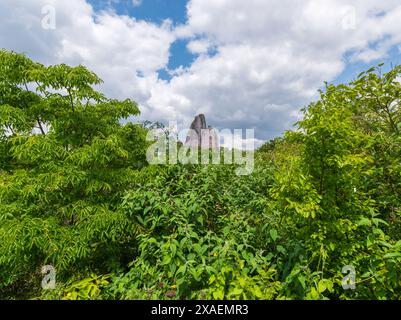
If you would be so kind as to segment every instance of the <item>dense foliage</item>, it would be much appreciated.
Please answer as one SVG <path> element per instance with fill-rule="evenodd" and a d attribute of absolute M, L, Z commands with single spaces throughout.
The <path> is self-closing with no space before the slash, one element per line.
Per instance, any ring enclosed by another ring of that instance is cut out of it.
<path fill-rule="evenodd" d="M 326 85 L 318 100 L 303 110 L 304 116 L 295 130 L 267 143 L 255 153 L 255 169 L 249 176 L 236 176 L 235 165 L 147 165 L 145 156 L 148 144 L 146 140 L 147 126 L 121 120 L 140 114 L 137 105 L 130 100 L 120 101 L 109 99 L 93 88 L 102 81 L 83 66 L 73 67 L 61 65 L 47 67 L 33 62 L 23 55 L 0 50 L 0 298 L 76 299 L 401 299 L 401 148 L 400 67 L 382 75 L 379 67 L 370 69 L 348 85 Z M 55 290 L 41 290 L 42 265 L 53 265 L 57 272 Z M 354 268 L 356 273 L 355 289 L 343 289 L 344 268 Z"/>

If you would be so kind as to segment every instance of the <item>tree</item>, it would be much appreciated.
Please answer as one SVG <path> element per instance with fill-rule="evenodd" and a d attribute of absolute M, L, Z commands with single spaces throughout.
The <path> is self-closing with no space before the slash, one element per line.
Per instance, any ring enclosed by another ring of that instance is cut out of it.
<path fill-rule="evenodd" d="M 401 254 L 399 238 L 401 209 L 399 193 L 401 189 L 400 165 L 401 161 L 400 127 L 401 111 L 400 100 L 401 86 L 398 80 L 401 73 L 400 66 L 382 76 L 379 66 L 363 73 L 353 82 L 347 85 L 326 85 L 325 91 L 320 91 L 320 99 L 304 109 L 304 119 L 298 123 L 298 132 L 287 133 L 286 141 L 299 146 L 299 152 L 288 158 L 278 167 L 275 194 L 279 207 L 288 224 L 299 230 L 292 241 L 301 243 L 304 249 L 305 265 L 315 282 L 322 284 L 306 292 L 306 297 L 313 298 L 321 297 L 319 288 L 331 287 L 331 295 L 335 297 L 378 298 L 395 298 L 400 274 L 398 267 Z M 357 286 L 357 290 L 346 292 L 339 286 L 333 291 L 333 283 L 341 284 L 341 268 L 352 264 L 358 271 L 361 283 L 368 282 L 371 286 Z"/>
<path fill-rule="evenodd" d="M 130 100 L 120 101 L 107 98 L 93 88 L 102 82 L 95 74 L 82 66 L 72 67 L 62 64 L 48 67 L 32 61 L 24 55 L 2 50 L 0 56 L 0 236 L 0 288 L 12 285 L 19 285 L 37 271 L 39 266 L 46 264 L 54 265 L 60 277 L 79 269 L 92 268 L 109 270 L 120 265 L 131 250 L 129 244 L 135 229 L 132 224 L 118 208 L 123 192 L 134 181 L 137 170 L 145 165 L 146 131 L 142 126 L 129 122 L 123 125 L 121 120 L 140 114 L 136 103 Z"/>

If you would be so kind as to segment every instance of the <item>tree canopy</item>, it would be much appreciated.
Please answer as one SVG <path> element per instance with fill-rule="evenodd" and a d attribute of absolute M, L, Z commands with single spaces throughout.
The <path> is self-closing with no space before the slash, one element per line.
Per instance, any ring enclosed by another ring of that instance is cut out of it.
<path fill-rule="evenodd" d="M 265 144 L 255 154 L 255 169 L 250 175 L 238 176 L 233 165 L 219 164 L 197 165 L 149 165 L 146 160 L 148 126 L 130 121 L 140 113 L 135 101 L 110 99 L 96 89 L 103 81 L 83 66 L 70 67 L 66 65 L 44 66 L 21 54 L 1 50 L 0 59 L 0 298 L 80 299 L 400 299 L 401 263 L 401 150 L 400 66 L 382 74 L 380 65 L 361 74 L 351 84 L 326 85 L 318 100 L 303 109 L 304 116 L 295 129 Z M 56 273 L 56 289 L 43 291 L 41 268 L 44 264 L 54 266 Z M 354 276 L 354 280 L 344 282 L 347 276 Z"/>

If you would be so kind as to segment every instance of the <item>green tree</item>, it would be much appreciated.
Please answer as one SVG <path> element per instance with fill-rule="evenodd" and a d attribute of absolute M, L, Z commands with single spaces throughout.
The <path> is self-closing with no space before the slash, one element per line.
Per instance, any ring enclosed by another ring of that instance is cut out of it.
<path fill-rule="evenodd" d="M 47 67 L 32 61 L 23 55 L 1 50 L 0 55 L 0 237 L 0 288 L 20 286 L 36 273 L 42 264 L 51 264 L 55 266 L 59 276 L 82 271 L 86 268 L 93 268 L 107 271 L 124 263 L 133 249 L 129 245 L 132 237 L 135 233 L 135 227 L 118 208 L 122 195 L 135 178 L 137 170 L 145 165 L 146 131 L 142 126 L 128 122 L 122 125 L 122 120 L 140 114 L 135 102 L 129 100 L 121 101 L 109 99 L 93 88 L 102 82 L 95 74 L 82 66 L 72 67 L 63 64 Z M 34 284 L 40 284 L 40 278 L 35 278 Z"/>
<path fill-rule="evenodd" d="M 292 295 L 305 281 L 305 272 L 300 273 L 300 267 L 309 271 L 310 289 L 303 292 L 306 298 L 319 298 L 323 292 L 331 297 L 392 298 L 400 297 L 396 290 L 399 286 L 400 272 L 398 268 L 400 256 L 399 232 L 401 211 L 399 197 L 401 177 L 399 173 L 401 156 L 399 127 L 401 111 L 399 100 L 401 86 L 398 80 L 401 69 L 398 67 L 382 76 L 379 68 L 372 68 L 348 85 L 327 85 L 319 100 L 304 108 L 304 119 L 298 123 L 300 131 L 287 134 L 287 142 L 299 147 L 297 152 L 291 155 L 285 154 L 286 158 L 278 167 L 275 194 L 280 209 L 290 225 L 296 230 L 292 240 L 301 244 L 304 249 L 304 261 L 294 267 L 293 271 L 286 279 L 291 282 L 286 295 Z M 342 268 L 347 265 L 353 265 L 358 272 L 360 284 L 355 291 L 346 292 L 341 288 Z M 294 271 L 300 276 L 294 278 Z"/>

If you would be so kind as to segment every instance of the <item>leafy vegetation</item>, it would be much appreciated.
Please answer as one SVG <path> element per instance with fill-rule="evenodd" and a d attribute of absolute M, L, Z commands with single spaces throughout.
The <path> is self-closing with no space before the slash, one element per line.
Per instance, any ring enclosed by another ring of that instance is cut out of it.
<path fill-rule="evenodd" d="M 32 61 L 23 55 L 2 50 L 0 57 L 0 297 L 7 299 L 360 299 L 401 299 L 401 149 L 400 66 L 385 74 L 380 73 L 380 66 L 363 73 L 351 84 L 329 85 L 320 93 L 320 99 L 303 109 L 304 119 L 296 124 L 297 129 L 265 144 L 255 154 L 255 169 L 249 176 L 236 176 L 234 165 L 148 165 L 146 161 L 148 123 L 141 125 L 128 120 L 140 113 L 135 102 L 109 99 L 93 88 L 102 81 L 83 66 L 72 67 L 61 65 L 47 67 Z M 53 265 L 56 270 L 56 289 L 42 290 L 42 265 Z M 354 268 L 356 275 L 355 289 L 343 289 L 345 266 Z"/>

